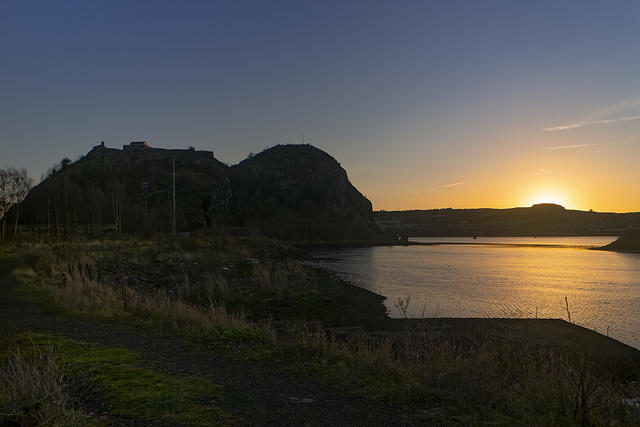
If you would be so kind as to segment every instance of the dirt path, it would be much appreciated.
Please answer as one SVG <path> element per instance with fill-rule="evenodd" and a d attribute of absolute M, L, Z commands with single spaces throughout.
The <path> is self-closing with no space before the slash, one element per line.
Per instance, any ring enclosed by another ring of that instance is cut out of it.
<path fill-rule="evenodd" d="M 174 339 L 127 330 L 123 326 L 94 322 L 73 322 L 59 319 L 47 314 L 38 304 L 22 301 L 15 296 L 19 284 L 11 277 L 11 271 L 20 261 L 16 258 L 1 258 L 0 263 L 0 332 L 7 334 L 30 331 L 52 333 L 83 341 L 96 343 L 111 347 L 123 347 L 137 352 L 146 364 L 160 370 L 198 376 L 224 386 L 224 400 L 221 408 L 232 414 L 240 426 L 264 426 L 269 425 L 292 426 L 383 426 L 410 425 L 400 411 L 383 404 L 345 393 L 311 378 L 271 372 L 265 363 L 240 360 Z M 154 421 L 112 419 L 105 422 L 115 425 L 157 425 Z"/>

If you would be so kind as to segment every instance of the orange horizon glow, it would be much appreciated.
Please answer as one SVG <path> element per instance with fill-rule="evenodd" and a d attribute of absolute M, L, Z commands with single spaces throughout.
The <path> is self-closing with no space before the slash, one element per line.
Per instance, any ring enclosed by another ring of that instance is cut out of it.
<path fill-rule="evenodd" d="M 529 207 L 539 204 L 557 204 L 569 210 L 621 213 L 631 213 L 640 212 L 639 202 L 635 200 L 626 200 L 615 191 L 605 191 L 607 188 L 592 188 L 592 191 L 571 191 L 568 187 L 562 188 L 558 186 L 540 186 L 535 184 L 530 186 L 523 186 L 522 190 L 508 186 L 496 186 L 494 191 L 489 190 L 483 193 L 475 190 L 477 186 L 469 185 L 467 189 L 461 188 L 450 188 L 437 192 L 427 192 L 405 198 L 400 194 L 395 194 L 393 198 L 385 194 L 372 193 L 369 198 L 372 202 L 374 210 L 399 211 L 410 210 L 451 209 L 480 209 L 484 208 L 503 209 L 522 207 Z"/>
<path fill-rule="evenodd" d="M 517 203 L 508 205 L 482 204 L 475 205 L 467 204 L 455 205 L 457 204 L 425 205 L 424 204 L 411 206 L 400 205 L 397 207 L 380 207 L 373 202 L 373 211 L 400 211 L 423 210 L 454 209 L 503 209 L 528 208 L 540 204 L 556 204 L 562 206 L 567 210 L 590 211 L 601 213 L 618 213 L 622 214 L 629 213 L 640 213 L 640 209 L 628 209 L 620 208 L 616 209 L 604 208 L 588 208 L 578 207 L 551 200 L 528 203 Z"/>
<path fill-rule="evenodd" d="M 640 212 L 640 195 L 638 191 L 638 170 L 634 153 L 639 147 L 626 142 L 608 145 L 602 144 L 598 145 L 585 137 L 581 139 L 585 144 L 576 144 L 572 134 L 549 137 L 545 135 L 528 138 L 529 144 L 514 144 L 492 156 L 481 157 L 483 153 L 471 153 L 459 160 L 439 162 L 437 158 L 430 158 L 426 149 L 424 156 L 415 156 L 404 159 L 403 174 L 399 174 L 395 171 L 385 174 L 377 170 L 369 171 L 357 168 L 350 174 L 356 187 L 366 194 L 376 210 L 414 210 L 451 208 L 458 209 L 474 209 L 483 208 L 506 209 L 517 207 L 529 207 L 536 204 L 549 203 L 560 205 L 569 210 L 622 213 Z M 541 146 L 557 146 L 562 148 L 550 150 L 530 148 L 540 139 L 544 141 Z M 620 158 L 617 151 L 629 150 L 628 155 Z"/>

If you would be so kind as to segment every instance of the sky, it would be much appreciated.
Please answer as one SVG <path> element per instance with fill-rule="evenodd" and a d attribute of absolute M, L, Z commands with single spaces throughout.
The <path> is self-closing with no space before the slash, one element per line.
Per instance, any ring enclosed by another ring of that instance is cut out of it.
<path fill-rule="evenodd" d="M 0 0 L 0 167 L 25 167 L 37 183 L 44 172 L 65 156 L 75 160 L 103 141 L 111 149 L 143 139 L 152 147 L 212 150 L 218 160 L 232 165 L 273 145 L 309 143 L 333 155 L 347 172 L 350 180 L 373 204 L 375 210 L 451 208 L 507 208 L 555 202 L 571 209 L 619 212 L 640 212 L 640 0 L 432 1 L 232 0 L 228 1 L 164 0 L 52 1 Z"/>

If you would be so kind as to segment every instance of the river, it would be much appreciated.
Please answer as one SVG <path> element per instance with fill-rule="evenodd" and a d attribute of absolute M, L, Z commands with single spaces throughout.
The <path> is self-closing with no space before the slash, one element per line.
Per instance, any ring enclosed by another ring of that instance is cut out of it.
<path fill-rule="evenodd" d="M 640 254 L 590 250 L 614 241 L 616 237 L 598 237 L 512 238 L 413 238 L 409 240 L 424 245 L 370 247 L 315 251 L 310 255 L 309 264 L 326 270 L 341 279 L 386 296 L 387 311 L 391 317 L 486 317 L 561 318 L 608 335 L 620 341 L 640 349 Z"/>

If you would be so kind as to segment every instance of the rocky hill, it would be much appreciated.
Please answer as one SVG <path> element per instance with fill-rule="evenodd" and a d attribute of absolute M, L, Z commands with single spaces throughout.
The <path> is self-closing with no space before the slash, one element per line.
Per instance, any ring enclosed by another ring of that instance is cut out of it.
<path fill-rule="evenodd" d="M 314 240 L 359 239 L 370 237 L 377 233 L 373 227 L 372 204 L 349 181 L 346 172 L 335 159 L 324 152 L 310 145 L 280 145 L 267 150 L 232 167 L 230 171 L 231 187 L 234 196 L 235 210 L 242 224 L 255 226 L 267 234 L 280 236 L 290 239 Z"/>
<path fill-rule="evenodd" d="M 209 228 L 256 230 L 271 236 L 295 240 L 313 240 L 358 239 L 377 235 L 378 231 L 373 222 L 371 203 L 350 184 L 346 171 L 329 154 L 309 145 L 276 146 L 231 167 L 215 159 L 212 151 L 152 149 L 141 142 L 125 146 L 120 150 L 98 145 L 82 158 L 57 170 L 32 190 L 20 206 L 20 229 L 51 233 L 80 232 L 94 235 L 106 232 L 172 232 L 174 227 L 180 232 Z M 175 223 L 173 196 L 174 166 L 175 170 Z"/>

